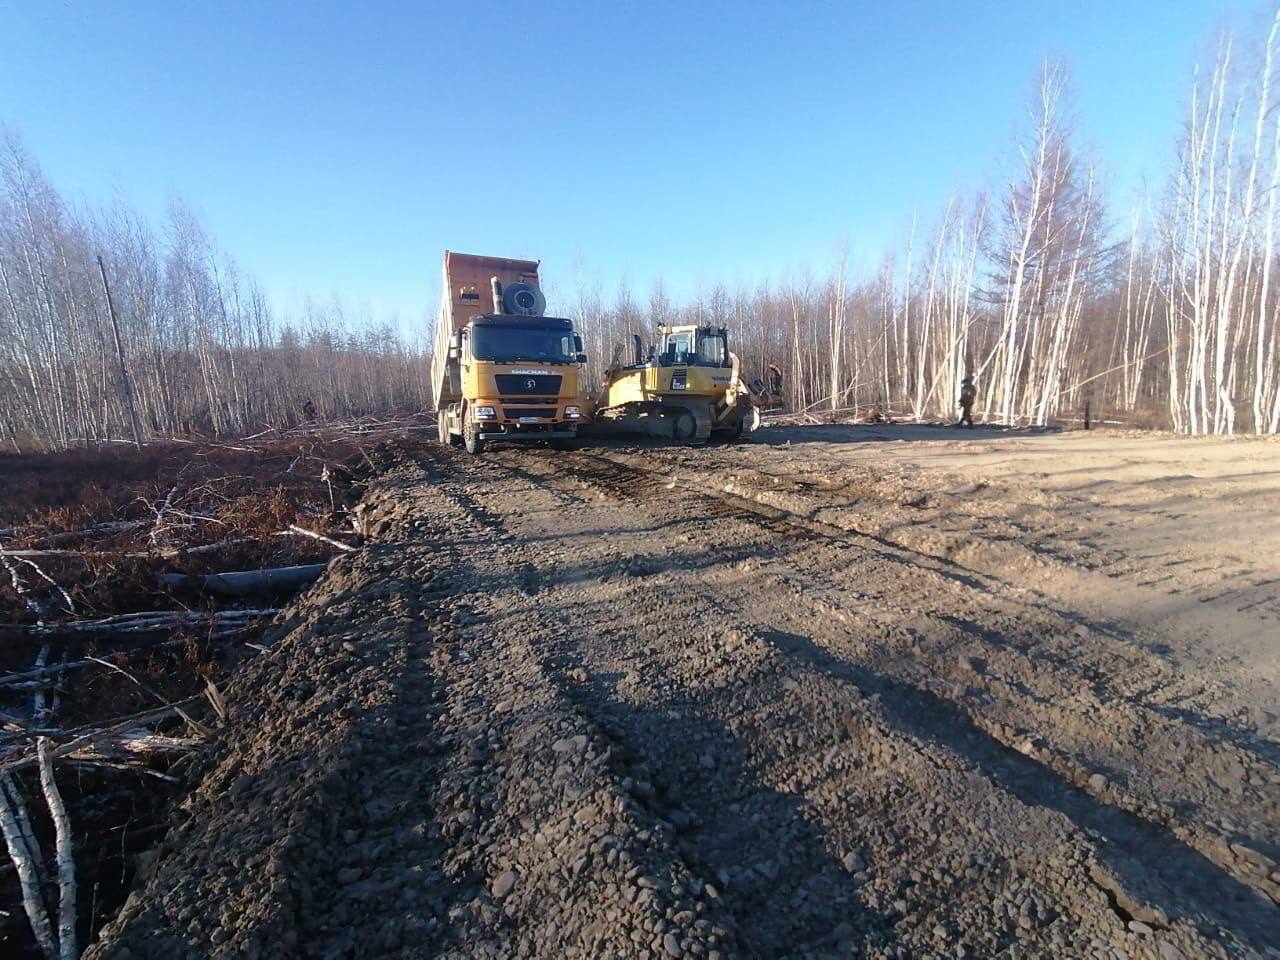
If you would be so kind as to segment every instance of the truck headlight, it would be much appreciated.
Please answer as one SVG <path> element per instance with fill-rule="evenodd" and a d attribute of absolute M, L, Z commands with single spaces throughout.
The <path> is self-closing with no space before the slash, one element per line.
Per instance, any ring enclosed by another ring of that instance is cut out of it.
<path fill-rule="evenodd" d="M 477 406 L 475 409 L 475 415 L 477 419 L 495 419 L 496 415 L 495 408 L 491 406 Z"/>
<path fill-rule="evenodd" d="M 565 407 L 565 417 L 569 419 L 577 419 L 581 417 L 580 407 L 575 405 L 569 405 Z"/>

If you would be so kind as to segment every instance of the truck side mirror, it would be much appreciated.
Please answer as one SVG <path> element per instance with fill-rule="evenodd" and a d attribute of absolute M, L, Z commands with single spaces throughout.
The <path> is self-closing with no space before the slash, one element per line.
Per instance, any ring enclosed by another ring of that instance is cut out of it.
<path fill-rule="evenodd" d="M 579 353 L 583 352 L 584 348 L 582 337 L 575 334 L 573 337 L 575 351 Z"/>
<path fill-rule="evenodd" d="M 449 342 L 448 353 L 448 358 L 451 360 L 459 359 L 461 352 L 461 341 L 462 335 L 460 330 L 451 335 Z"/>
<path fill-rule="evenodd" d="M 576 362 L 581 364 L 585 364 L 588 360 L 586 352 L 578 352 L 576 355 Z"/>

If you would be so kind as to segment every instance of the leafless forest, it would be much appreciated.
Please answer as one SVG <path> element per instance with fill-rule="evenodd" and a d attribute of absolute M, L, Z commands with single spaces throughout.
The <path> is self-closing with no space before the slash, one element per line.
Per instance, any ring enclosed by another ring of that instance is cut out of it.
<path fill-rule="evenodd" d="M 1048 63 L 1034 86 L 998 179 L 982 194 L 955 197 L 929 224 L 919 219 L 903 249 L 886 253 L 878 269 L 859 274 L 839 251 L 831 267 L 735 288 L 720 284 L 681 305 L 668 296 L 660 280 L 645 297 L 624 286 L 609 294 L 583 278 L 562 285 L 551 307 L 574 316 L 584 330 L 597 373 L 626 335 L 679 316 L 728 325 L 751 373 L 776 363 L 784 372 L 792 408 L 873 410 L 911 419 L 950 416 L 962 376 L 976 377 L 981 415 L 996 422 L 1043 424 L 1076 416 L 1088 401 L 1097 415 L 1190 433 L 1279 432 L 1280 408 L 1275 231 L 1280 150 L 1274 59 L 1277 19 L 1262 36 L 1222 38 L 1213 62 L 1189 80 L 1182 133 L 1152 165 L 1168 175 L 1141 204 L 1119 204 L 1103 193 L 1104 168 L 1082 148 L 1066 70 Z M 64 446 L 97 439 L 191 432 L 238 433 L 302 420 L 307 399 L 321 418 L 424 406 L 424 354 L 385 327 L 350 321 L 339 303 L 310 305 L 298 316 L 274 316 L 263 295 L 180 204 L 158 230 L 125 208 L 86 212 L 66 203 L 11 134 L 0 162 L 0 435 L 9 448 Z"/>
<path fill-rule="evenodd" d="M 217 245 L 190 210 L 175 202 L 159 230 L 122 204 L 103 211 L 79 211 L 59 195 L 13 133 L 0 140 L 0 442 L 13 449 L 67 447 L 93 440 L 182 435 L 191 432 L 244 435 L 269 425 L 285 426 L 309 417 L 328 418 L 423 406 L 424 367 L 421 351 L 401 341 L 388 326 L 354 321 L 340 302 L 309 303 L 296 316 L 275 316 L 259 288 Z"/>
<path fill-rule="evenodd" d="M 1278 432 L 1280 420 L 1276 318 L 1275 235 L 1280 162 L 1273 59 L 1277 34 L 1274 20 L 1267 35 L 1251 43 L 1222 39 L 1213 68 L 1199 72 L 1188 92 L 1184 128 L 1165 165 L 1172 171 L 1160 192 L 1128 213 L 1106 205 L 1098 167 L 1078 145 L 1068 78 L 1062 67 L 1047 65 L 1027 104 L 1004 183 L 984 194 L 954 198 L 929 229 L 913 230 L 905 250 L 889 252 L 871 276 L 853 276 L 843 254 L 825 275 L 801 274 L 746 290 L 718 286 L 681 309 L 672 304 L 659 284 L 644 303 L 623 289 L 607 307 L 598 291 L 579 283 L 574 314 L 590 329 L 593 356 L 606 360 L 621 334 L 641 331 L 676 314 L 733 327 L 739 351 L 754 371 L 774 362 L 787 373 L 789 401 L 796 408 L 874 408 L 910 419 L 951 415 L 962 376 L 976 377 L 981 412 L 991 421 L 1037 425 L 1077 414 L 1085 405 L 1135 424 L 1170 427 L 1188 433 Z"/>

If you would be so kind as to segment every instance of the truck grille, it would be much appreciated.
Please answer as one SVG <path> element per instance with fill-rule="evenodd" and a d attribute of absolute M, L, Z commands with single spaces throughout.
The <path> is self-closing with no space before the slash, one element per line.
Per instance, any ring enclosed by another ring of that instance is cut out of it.
<path fill-rule="evenodd" d="M 536 396 L 558 396 L 562 379 L 561 375 L 541 375 L 497 374 L 495 378 L 499 394 L 503 396 L 513 395 Z"/>
<path fill-rule="evenodd" d="M 526 417 L 555 418 L 556 413 L 556 407 L 522 407 L 504 406 L 504 414 L 506 418 L 511 419 Z"/>

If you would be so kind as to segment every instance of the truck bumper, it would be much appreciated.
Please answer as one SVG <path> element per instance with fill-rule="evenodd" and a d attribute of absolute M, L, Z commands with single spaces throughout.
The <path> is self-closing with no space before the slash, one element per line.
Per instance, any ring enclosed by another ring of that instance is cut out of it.
<path fill-rule="evenodd" d="M 577 429 L 533 428 L 520 429 L 518 427 L 509 429 L 482 429 L 478 435 L 481 440 L 528 441 L 536 441 L 552 439 L 574 439 L 577 435 Z"/>

